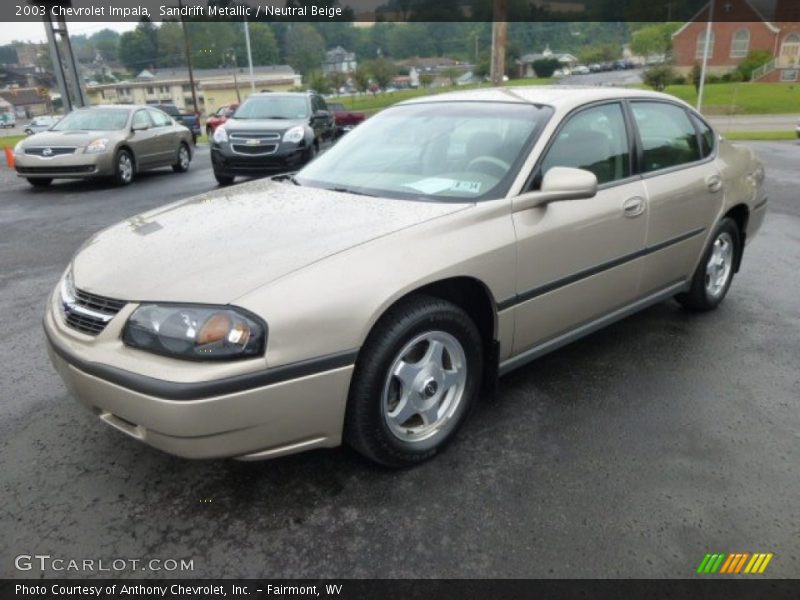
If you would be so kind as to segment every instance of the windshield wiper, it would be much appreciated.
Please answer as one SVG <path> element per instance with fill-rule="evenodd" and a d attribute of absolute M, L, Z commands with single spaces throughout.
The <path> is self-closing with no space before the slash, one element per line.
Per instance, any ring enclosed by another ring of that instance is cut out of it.
<path fill-rule="evenodd" d="M 324 189 L 337 192 L 372 197 L 377 197 L 373 194 L 359 191 L 344 187 L 332 187 L 330 188 L 322 188 Z"/>

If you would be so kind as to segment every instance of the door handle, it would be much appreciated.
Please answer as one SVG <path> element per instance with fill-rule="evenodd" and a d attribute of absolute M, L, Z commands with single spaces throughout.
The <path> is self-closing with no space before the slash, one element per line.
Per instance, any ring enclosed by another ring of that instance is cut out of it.
<path fill-rule="evenodd" d="M 708 189 L 711 193 L 716 193 L 722 190 L 723 182 L 721 176 L 717 175 L 714 175 L 707 178 L 706 182 Z"/>
<path fill-rule="evenodd" d="M 625 216 L 629 218 L 637 217 L 644 213 L 646 205 L 644 198 L 638 196 L 630 198 L 623 203 L 623 211 Z"/>

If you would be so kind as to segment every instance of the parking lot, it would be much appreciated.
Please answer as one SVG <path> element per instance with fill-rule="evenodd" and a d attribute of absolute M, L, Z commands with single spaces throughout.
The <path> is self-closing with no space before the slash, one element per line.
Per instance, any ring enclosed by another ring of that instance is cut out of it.
<path fill-rule="evenodd" d="M 348 449 L 319 451 L 260 463 L 182 460 L 142 445 L 97 421 L 71 398 L 47 360 L 41 322 L 46 298 L 73 254 L 91 233 L 129 216 L 215 187 L 207 147 L 200 147 L 188 174 L 154 170 L 121 189 L 106 183 L 58 182 L 38 190 L 0 168 L 0 326 L 5 336 L 0 347 L 0 467 L 2 471 L 0 535 L 6 549 L 0 568 L 1 577 L 40 577 L 40 570 L 15 571 L 13 556 L 39 553 L 63 558 L 194 559 L 193 573 L 148 572 L 146 576 L 245 577 L 691 577 L 706 552 L 773 552 L 768 577 L 796 577 L 800 571 L 800 304 L 800 144 L 756 143 L 767 165 L 770 211 L 762 231 L 749 248 L 728 299 L 716 313 L 690 316 L 672 302 L 658 305 L 539 360 L 501 380 L 495 399 L 481 404 L 455 442 L 444 454 L 418 468 L 396 472 L 379 469 Z M 86 576 L 92 573 L 46 571 L 44 576 Z"/>

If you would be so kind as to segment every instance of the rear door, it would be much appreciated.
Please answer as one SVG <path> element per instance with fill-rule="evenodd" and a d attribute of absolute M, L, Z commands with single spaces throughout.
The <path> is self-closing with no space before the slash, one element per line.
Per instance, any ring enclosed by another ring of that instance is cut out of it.
<path fill-rule="evenodd" d="M 636 126 L 638 138 L 640 167 L 649 202 L 649 219 L 647 237 L 647 253 L 642 278 L 642 293 L 653 291 L 687 279 L 693 273 L 711 226 L 723 203 L 723 182 L 715 160 L 715 137 L 711 129 L 692 112 L 683 106 L 665 101 L 630 101 L 632 119 Z"/>
<path fill-rule="evenodd" d="M 586 200 L 554 202 L 545 206 L 514 213 L 513 218 L 518 240 L 517 290 L 515 316 L 514 354 L 524 353 L 632 302 L 638 296 L 647 227 L 647 201 L 643 182 L 633 172 L 632 148 L 634 138 L 621 101 L 588 106 L 567 117 L 553 138 L 533 176 L 529 190 L 539 189 L 542 178 L 549 168 L 559 166 L 581 168 L 594 172 L 600 185 L 597 196 Z"/>

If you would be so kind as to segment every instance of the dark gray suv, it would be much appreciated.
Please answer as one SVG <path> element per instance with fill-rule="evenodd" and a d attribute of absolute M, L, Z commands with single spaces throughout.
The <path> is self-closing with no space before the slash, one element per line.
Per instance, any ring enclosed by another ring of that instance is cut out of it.
<path fill-rule="evenodd" d="M 335 125 L 333 116 L 322 97 L 315 93 L 283 93 L 264 92 L 250 95 L 226 123 L 215 130 L 211 142 L 211 159 L 215 176 L 220 185 L 230 185 L 236 176 L 253 176 L 290 171 L 298 169 L 313 159 L 322 146 L 335 138 Z"/>

